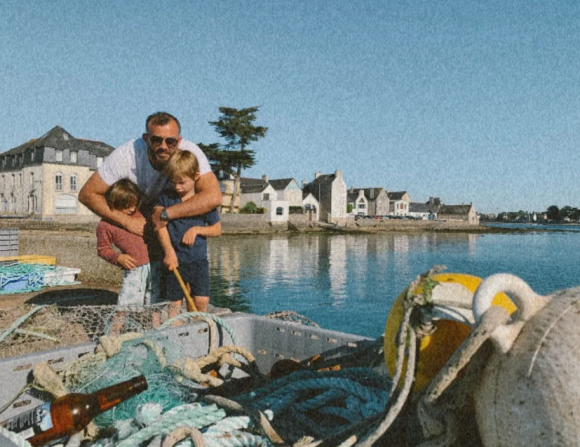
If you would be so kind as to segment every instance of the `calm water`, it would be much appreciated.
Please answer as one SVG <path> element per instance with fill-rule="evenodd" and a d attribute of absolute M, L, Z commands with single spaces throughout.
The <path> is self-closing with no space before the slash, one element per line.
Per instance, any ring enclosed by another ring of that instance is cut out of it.
<path fill-rule="evenodd" d="M 434 265 L 446 265 L 449 271 L 471 274 L 482 277 L 501 272 L 513 273 L 526 280 L 536 292 L 543 294 L 560 289 L 580 285 L 580 227 L 565 227 L 570 231 L 517 234 L 384 234 L 350 235 L 309 234 L 262 236 L 226 236 L 210 241 L 211 294 L 213 304 L 261 314 L 282 310 L 294 310 L 317 322 L 322 327 L 374 337 L 379 336 L 384 329 L 385 320 L 394 299 L 418 275 Z"/>

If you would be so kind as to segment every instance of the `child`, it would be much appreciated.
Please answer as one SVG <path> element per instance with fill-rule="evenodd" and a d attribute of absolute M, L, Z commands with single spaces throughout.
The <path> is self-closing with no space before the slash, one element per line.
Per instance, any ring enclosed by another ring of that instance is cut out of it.
<path fill-rule="evenodd" d="M 99 256 L 114 265 L 124 268 L 123 281 L 118 298 L 118 306 L 150 304 L 158 299 L 158 281 L 152 281 L 150 264 L 147 247 L 143 238 L 127 231 L 102 219 L 97 228 L 97 251 Z M 138 210 L 140 203 L 140 193 L 137 186 L 128 179 L 122 179 L 111 185 L 104 196 L 110 209 L 117 210 L 129 215 L 142 216 Z M 121 253 L 112 250 L 113 244 Z"/>
<path fill-rule="evenodd" d="M 174 219 L 169 221 L 166 227 L 158 230 L 157 234 L 165 254 L 163 262 L 170 272 L 179 267 L 179 272 L 190 291 L 198 311 L 207 312 L 209 300 L 209 271 L 207 253 L 207 237 L 217 237 L 221 235 L 221 225 L 218 212 L 214 209 L 206 214 L 197 216 Z M 195 182 L 199 177 L 199 167 L 197 159 L 193 153 L 186 151 L 176 150 L 169 160 L 162 173 L 173 183 L 174 190 L 162 191 L 156 207 L 166 208 L 191 198 L 195 193 L 194 188 Z M 179 314 L 182 302 L 183 292 L 175 275 L 167 275 L 166 284 L 166 296 L 171 302 L 169 316 L 170 318 Z"/>

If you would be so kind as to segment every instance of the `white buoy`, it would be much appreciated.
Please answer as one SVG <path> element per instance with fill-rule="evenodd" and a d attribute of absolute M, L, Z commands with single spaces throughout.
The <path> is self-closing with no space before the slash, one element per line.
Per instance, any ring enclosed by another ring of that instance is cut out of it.
<path fill-rule="evenodd" d="M 484 447 L 580 446 L 580 288 L 566 290 L 547 297 L 538 296 L 519 278 L 509 275 L 496 275 L 483 282 L 474 297 L 474 313 L 477 321 L 486 309 L 483 303 L 490 302 L 489 295 L 502 291 L 511 295 L 519 307 L 513 321 L 496 329 L 491 336 L 496 348 L 487 365 L 474 395 L 476 419 Z"/>

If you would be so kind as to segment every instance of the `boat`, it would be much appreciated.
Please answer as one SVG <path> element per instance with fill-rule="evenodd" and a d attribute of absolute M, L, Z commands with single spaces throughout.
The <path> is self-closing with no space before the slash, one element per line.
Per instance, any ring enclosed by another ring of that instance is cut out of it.
<path fill-rule="evenodd" d="M 178 326 L 172 319 L 157 330 L 147 349 L 169 358 L 169 346 L 176 346 L 187 359 L 208 359 L 212 351 L 244 357 L 245 361 L 222 365 L 211 373 L 197 364 L 199 371 L 185 373 L 187 363 L 180 358 L 166 361 L 187 382 L 193 377 L 199 378 L 200 386 L 190 387 L 217 420 L 225 420 L 244 411 L 256 425 L 248 432 L 239 427 L 227 435 L 204 425 L 207 445 L 221 445 L 220 436 L 238 436 L 250 445 L 371 445 L 405 435 L 405 445 L 449 445 L 518 446 L 549 445 L 576 446 L 580 441 L 580 355 L 576 348 L 580 308 L 580 287 L 544 296 L 536 295 L 523 280 L 501 273 L 482 280 L 473 276 L 431 270 L 420 276 L 397 299 L 387 319 L 384 341 L 323 329 L 312 325 L 241 313 L 216 316 L 184 314 Z M 71 346 L 0 359 L 0 377 L 9 378 L 0 390 L 0 407 L 7 407 L 0 415 L 3 420 L 42 404 L 47 396 L 32 392 L 21 393 L 40 363 L 55 371 L 63 365 L 89 363 L 112 347 L 115 337 L 107 337 Z M 314 422 L 306 420 L 289 428 L 278 424 L 277 414 L 296 404 L 310 414 L 317 410 Z M 146 344 L 140 340 L 151 332 L 133 335 L 118 346 Z M 21 445 L 8 438 L 6 431 L 0 431 L 0 445 Z M 310 386 L 300 398 L 289 397 L 291 389 Z M 364 405 L 359 407 L 346 388 L 352 386 Z M 372 361 L 381 350 L 385 359 L 378 365 Z M 329 389 L 311 388 L 329 382 Z M 317 438 L 311 431 L 325 428 Z M 234 345 L 245 349 L 224 351 Z M 332 430 L 332 422 L 341 428 Z M 344 403 L 335 404 L 346 395 Z M 415 434 L 409 435 L 411 425 Z"/>

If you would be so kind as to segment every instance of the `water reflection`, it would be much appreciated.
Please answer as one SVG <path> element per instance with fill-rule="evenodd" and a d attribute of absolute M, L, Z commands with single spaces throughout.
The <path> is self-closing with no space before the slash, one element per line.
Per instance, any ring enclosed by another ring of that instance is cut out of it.
<path fill-rule="evenodd" d="M 313 319 L 325 327 L 365 334 L 380 333 L 392 301 L 415 277 L 435 264 L 448 263 L 443 259 L 452 254 L 468 259 L 476 256 L 479 236 L 462 234 L 421 234 L 333 235 L 318 233 L 310 234 L 259 236 L 226 236 L 209 241 L 211 285 L 211 300 L 214 305 L 263 314 L 279 310 L 292 309 Z"/>

